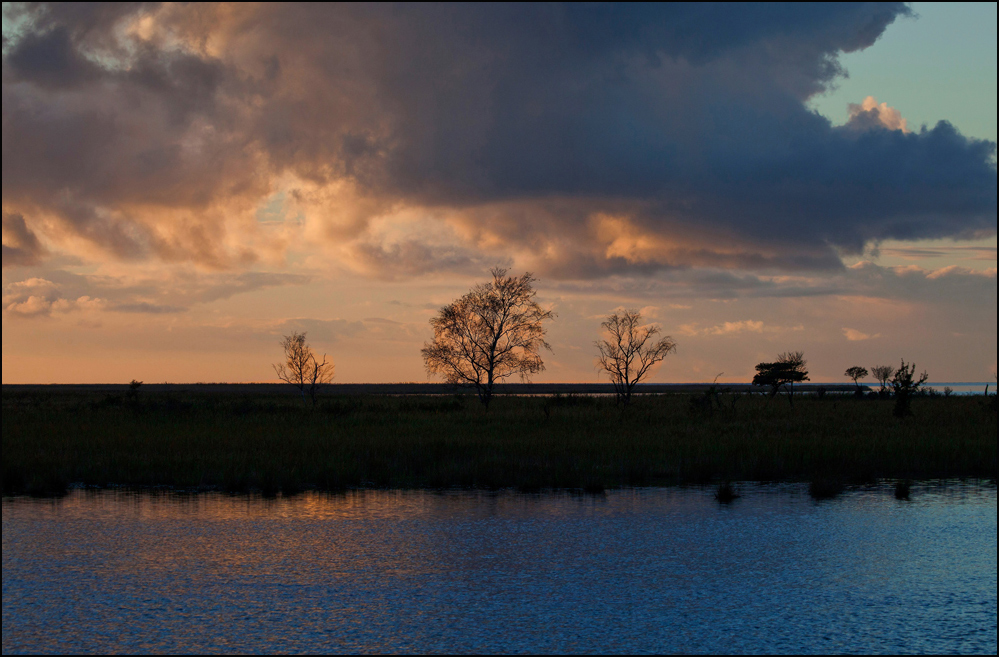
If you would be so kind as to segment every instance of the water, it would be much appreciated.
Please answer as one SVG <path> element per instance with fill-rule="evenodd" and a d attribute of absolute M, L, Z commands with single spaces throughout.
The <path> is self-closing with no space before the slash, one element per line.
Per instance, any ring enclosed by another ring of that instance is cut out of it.
<path fill-rule="evenodd" d="M 811 502 L 802 486 L 743 487 L 744 496 L 728 507 L 717 504 L 708 490 L 661 489 L 613 492 L 603 496 L 372 492 L 273 500 L 208 495 L 190 496 L 75 492 L 62 501 L 3 500 L 2 653 L 109 652 L 552 652 L 665 653 L 674 652 L 807 653 L 996 652 L 996 488 L 956 485 L 913 488 L 913 502 L 896 502 L 887 488 L 871 488 L 824 503 Z"/>
<path fill-rule="evenodd" d="M 925 388 L 933 390 L 942 395 L 948 387 L 952 390 L 952 394 L 960 396 L 984 396 L 987 387 L 990 394 L 996 394 L 996 381 L 988 382 L 970 383 L 966 382 L 944 383 L 928 383 L 924 384 Z"/>

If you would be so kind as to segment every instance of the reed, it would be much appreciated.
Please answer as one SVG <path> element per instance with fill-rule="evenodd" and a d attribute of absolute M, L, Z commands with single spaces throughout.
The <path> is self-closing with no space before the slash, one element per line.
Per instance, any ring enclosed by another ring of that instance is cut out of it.
<path fill-rule="evenodd" d="M 610 398 L 497 397 L 487 413 L 472 397 L 335 397 L 322 400 L 314 411 L 289 397 L 259 395 L 143 393 L 136 399 L 84 393 L 4 393 L 2 411 L 2 470 L 4 494 L 59 494 L 67 485 L 153 487 L 292 494 L 305 490 L 335 490 L 354 487 L 519 489 L 523 490 L 574 489 L 597 493 L 607 488 L 729 481 L 790 481 L 996 477 L 996 415 L 971 397 L 913 399 L 913 419 L 892 418 L 892 402 L 831 396 L 800 399 L 793 409 L 755 396 L 721 404 L 716 412 L 704 414 L 684 395 L 643 396 L 633 399 L 626 413 Z"/>

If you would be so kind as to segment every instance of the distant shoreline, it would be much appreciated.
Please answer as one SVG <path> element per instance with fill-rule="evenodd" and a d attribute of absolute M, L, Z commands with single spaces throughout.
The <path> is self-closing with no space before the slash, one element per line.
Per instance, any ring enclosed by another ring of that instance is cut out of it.
<path fill-rule="evenodd" d="M 334 383 L 324 388 L 322 395 L 432 395 L 475 394 L 475 388 L 468 386 L 457 387 L 442 383 L 362 383 L 340 384 Z M 298 395 L 298 389 L 284 383 L 144 383 L 141 389 L 146 392 L 203 393 L 233 394 Z M 495 395 L 551 395 L 555 394 L 614 395 L 614 386 L 609 383 L 503 383 L 496 386 Z M 713 387 L 718 390 L 733 393 L 763 393 L 769 389 L 744 383 L 699 383 L 665 384 L 638 384 L 634 394 L 704 393 Z M 128 390 L 128 384 L 2 384 L 3 393 L 66 392 L 96 392 L 119 393 Z M 857 388 L 852 384 L 829 384 L 815 383 L 795 385 L 795 392 L 814 393 L 821 389 L 833 393 L 853 393 Z M 866 392 L 873 390 L 870 386 L 860 386 Z"/>

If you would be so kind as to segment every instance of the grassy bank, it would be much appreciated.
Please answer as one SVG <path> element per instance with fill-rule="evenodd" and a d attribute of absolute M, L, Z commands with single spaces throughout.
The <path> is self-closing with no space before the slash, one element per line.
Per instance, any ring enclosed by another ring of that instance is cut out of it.
<path fill-rule="evenodd" d="M 103 393 L 34 391 L 7 393 L 2 398 L 2 468 L 4 493 L 56 494 L 72 483 L 93 486 L 165 486 L 273 493 L 349 487 L 587 489 L 736 480 L 755 481 L 832 479 L 858 483 L 877 479 L 996 478 L 997 427 L 995 407 L 981 398 L 960 397 L 916 399 L 912 417 L 901 421 L 892 417 L 892 402 L 831 397 L 798 399 L 793 409 L 782 398 L 769 403 L 761 396 L 726 397 L 709 404 L 701 394 L 639 397 L 623 416 L 611 397 L 500 397 L 486 413 L 473 398 L 356 396 L 324 398 L 317 410 L 304 408 L 299 400 L 286 396 L 141 392 L 135 397 Z"/>

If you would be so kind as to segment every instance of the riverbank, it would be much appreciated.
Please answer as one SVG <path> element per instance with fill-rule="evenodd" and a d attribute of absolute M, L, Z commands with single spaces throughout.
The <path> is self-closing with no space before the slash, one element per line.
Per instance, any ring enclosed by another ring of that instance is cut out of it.
<path fill-rule="evenodd" d="M 92 487 L 164 487 L 272 494 L 362 487 L 412 489 L 467 488 L 568 489 L 599 490 L 619 487 L 738 481 L 813 481 L 819 479 L 861 483 L 881 479 L 996 478 L 996 410 L 980 396 L 914 399 L 913 418 L 894 419 L 891 400 L 862 400 L 836 395 L 800 397 L 791 408 L 784 397 L 770 401 L 759 395 L 666 394 L 639 397 L 624 414 L 612 398 L 585 396 L 499 397 L 487 412 L 469 396 L 329 396 L 313 410 L 289 395 L 139 391 L 135 395 L 90 391 L 10 391 L 4 387 L 2 411 L 2 464 L 4 494 L 55 495 L 72 485 Z"/>

